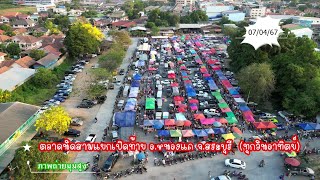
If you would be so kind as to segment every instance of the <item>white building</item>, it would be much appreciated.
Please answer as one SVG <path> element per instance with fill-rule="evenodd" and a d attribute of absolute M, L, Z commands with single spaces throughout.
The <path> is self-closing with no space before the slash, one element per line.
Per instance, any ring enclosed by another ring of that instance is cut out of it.
<path fill-rule="evenodd" d="M 251 8 L 250 11 L 249 16 L 250 14 L 250 18 L 263 17 L 266 15 L 266 7 L 260 7 L 258 8 Z"/>
<path fill-rule="evenodd" d="M 67 10 L 65 6 L 59 6 L 55 8 L 54 11 L 56 13 L 62 15 L 67 15 Z"/>
<path fill-rule="evenodd" d="M 320 18 L 312 17 L 303 17 L 297 16 L 299 17 L 295 17 L 294 16 L 293 21 L 294 24 L 298 24 L 305 27 L 311 27 L 312 25 L 316 25 L 320 24 Z"/>
<path fill-rule="evenodd" d="M 193 0 L 176 0 L 176 5 L 181 5 L 185 6 L 190 5 L 194 5 L 195 3 L 195 1 Z"/>
<path fill-rule="evenodd" d="M 13 3 L 16 4 L 30 6 L 36 6 L 37 4 L 41 4 L 45 5 L 50 4 L 65 3 L 65 2 L 69 3 L 72 1 L 70 0 L 13 0 Z"/>
<path fill-rule="evenodd" d="M 206 16 L 207 15 L 209 19 L 221 18 L 222 16 L 222 12 L 229 11 L 230 11 L 234 10 L 234 6 L 228 6 L 221 3 L 205 2 L 201 2 L 203 3 L 199 3 L 199 6 L 201 10 L 206 12 Z"/>
<path fill-rule="evenodd" d="M 54 9 L 56 7 L 55 4 L 38 4 L 36 5 L 37 11 L 38 12 L 44 12 L 49 10 L 50 9 Z"/>

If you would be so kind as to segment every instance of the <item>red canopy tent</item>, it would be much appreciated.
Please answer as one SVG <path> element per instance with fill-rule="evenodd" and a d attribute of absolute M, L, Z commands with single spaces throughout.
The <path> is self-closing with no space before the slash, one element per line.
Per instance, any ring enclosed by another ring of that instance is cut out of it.
<path fill-rule="evenodd" d="M 174 101 L 175 106 L 178 106 L 182 104 L 182 102 L 180 101 Z"/>
<path fill-rule="evenodd" d="M 269 121 L 265 121 L 260 123 L 263 123 L 266 127 L 266 128 L 270 129 L 277 128 L 277 127 L 273 122 Z"/>
<path fill-rule="evenodd" d="M 178 112 L 183 113 L 187 111 L 186 108 L 179 106 L 179 108 L 177 110 Z"/>
<path fill-rule="evenodd" d="M 188 127 L 192 125 L 192 122 L 188 120 L 185 120 L 184 122 L 184 126 L 188 126 Z"/>
<path fill-rule="evenodd" d="M 208 72 L 206 68 L 200 68 L 200 72 L 204 74 L 208 74 Z"/>
<path fill-rule="evenodd" d="M 165 122 L 165 126 L 174 126 L 175 124 L 175 120 L 173 119 L 166 119 Z"/>
<path fill-rule="evenodd" d="M 192 81 L 190 80 L 185 80 L 184 83 L 187 84 L 192 84 Z"/>
<path fill-rule="evenodd" d="M 217 65 L 213 66 L 212 65 L 212 69 L 216 71 L 221 69 L 221 66 L 215 66 Z"/>
<path fill-rule="evenodd" d="M 182 66 L 181 65 L 180 70 L 187 70 L 186 66 Z"/>
<path fill-rule="evenodd" d="M 168 79 L 175 79 L 176 77 L 177 76 L 173 73 L 169 73 L 171 74 L 168 74 Z"/>
<path fill-rule="evenodd" d="M 210 60 L 207 60 L 207 64 L 214 64 L 215 63 L 212 59 L 208 59 Z"/>
<path fill-rule="evenodd" d="M 210 77 L 212 75 L 208 74 L 203 74 L 203 77 Z"/>
<path fill-rule="evenodd" d="M 261 122 L 253 122 L 252 124 L 254 125 L 256 129 L 267 129 L 267 127 L 265 126 L 266 125 Z"/>
<path fill-rule="evenodd" d="M 175 121 L 175 125 L 178 126 L 184 126 L 184 121 L 180 120 L 176 120 L 178 121 Z"/>
<path fill-rule="evenodd" d="M 171 83 L 171 87 L 179 87 L 179 84 L 175 82 L 173 83 Z"/>
<path fill-rule="evenodd" d="M 232 127 L 232 130 L 233 132 L 238 134 L 241 135 L 243 134 L 241 130 L 237 127 Z"/>
<path fill-rule="evenodd" d="M 221 82 L 224 86 L 224 87 L 228 88 L 232 88 L 233 87 L 229 81 L 230 80 L 221 80 Z"/>
<path fill-rule="evenodd" d="M 194 134 L 192 130 L 182 130 L 182 136 L 185 137 L 194 137 Z"/>
<path fill-rule="evenodd" d="M 227 119 L 223 118 L 221 118 L 217 121 L 220 122 L 222 124 L 227 124 L 228 123 Z"/>
<path fill-rule="evenodd" d="M 200 102 L 196 99 L 189 99 L 188 101 L 190 104 L 195 103 L 196 103 L 196 104 Z"/>
<path fill-rule="evenodd" d="M 224 112 L 230 112 L 233 111 L 229 108 L 221 108 L 221 111 Z"/>
<path fill-rule="evenodd" d="M 198 120 L 202 119 L 205 119 L 205 116 L 202 114 L 194 114 L 194 119 Z"/>
<path fill-rule="evenodd" d="M 174 96 L 173 100 L 174 98 L 174 101 L 183 101 L 185 99 L 183 97 L 179 96 Z"/>

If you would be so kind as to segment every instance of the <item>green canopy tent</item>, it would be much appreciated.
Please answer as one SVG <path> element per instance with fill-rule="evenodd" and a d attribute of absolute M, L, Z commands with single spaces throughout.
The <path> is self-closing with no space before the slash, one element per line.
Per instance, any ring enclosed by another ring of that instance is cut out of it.
<path fill-rule="evenodd" d="M 155 108 L 155 98 L 147 98 L 146 101 L 146 110 L 154 110 Z"/>
<path fill-rule="evenodd" d="M 182 137 L 182 133 L 181 130 L 170 130 L 170 136 L 173 137 Z"/>
<path fill-rule="evenodd" d="M 233 112 L 226 112 L 227 117 L 232 117 L 236 118 Z"/>
<path fill-rule="evenodd" d="M 238 122 L 236 118 L 234 117 L 226 117 L 226 119 L 228 122 L 228 124 L 236 124 Z"/>
<path fill-rule="evenodd" d="M 229 108 L 228 104 L 226 103 L 218 103 L 219 108 Z"/>

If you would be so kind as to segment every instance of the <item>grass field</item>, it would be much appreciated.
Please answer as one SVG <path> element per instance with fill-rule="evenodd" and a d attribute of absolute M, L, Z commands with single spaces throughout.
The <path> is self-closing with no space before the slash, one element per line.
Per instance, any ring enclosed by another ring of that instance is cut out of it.
<path fill-rule="evenodd" d="M 17 12 L 26 13 L 30 12 L 32 13 L 36 12 L 36 8 L 35 7 L 23 6 L 19 6 L 11 4 L 1 4 L 0 2 L 0 15 L 1 15 L 7 12 Z"/>

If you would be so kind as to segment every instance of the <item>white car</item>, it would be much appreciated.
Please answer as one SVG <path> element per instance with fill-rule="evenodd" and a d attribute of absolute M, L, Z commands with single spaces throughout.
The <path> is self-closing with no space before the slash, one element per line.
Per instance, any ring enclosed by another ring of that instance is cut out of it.
<path fill-rule="evenodd" d="M 135 69 L 135 73 L 138 74 L 139 73 L 139 69 Z"/>
<path fill-rule="evenodd" d="M 160 84 L 169 85 L 170 83 L 170 81 L 169 80 L 165 80 L 160 82 L 162 83 Z"/>
<path fill-rule="evenodd" d="M 289 112 L 283 111 L 279 111 L 278 113 L 280 117 L 281 117 L 287 121 L 288 123 L 290 121 L 290 117 L 289 116 L 293 115 L 288 113 Z"/>
<path fill-rule="evenodd" d="M 218 113 L 216 109 L 205 109 L 204 112 L 205 115 L 219 116 L 220 116 L 220 115 L 219 111 Z"/>
<path fill-rule="evenodd" d="M 90 135 L 86 138 L 85 142 L 92 142 L 90 143 L 95 142 L 96 138 L 96 134 L 88 134 Z"/>
<path fill-rule="evenodd" d="M 231 178 L 230 177 L 225 175 L 222 175 L 215 178 L 210 179 L 212 180 L 231 180 Z"/>
<path fill-rule="evenodd" d="M 276 116 L 272 114 L 268 113 L 262 113 L 260 116 L 261 119 L 269 119 L 276 118 Z"/>
<path fill-rule="evenodd" d="M 246 168 L 246 164 L 245 162 L 238 159 L 226 159 L 225 162 L 225 166 L 230 167 L 241 169 L 245 169 Z"/>

